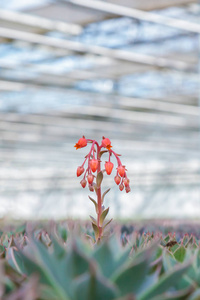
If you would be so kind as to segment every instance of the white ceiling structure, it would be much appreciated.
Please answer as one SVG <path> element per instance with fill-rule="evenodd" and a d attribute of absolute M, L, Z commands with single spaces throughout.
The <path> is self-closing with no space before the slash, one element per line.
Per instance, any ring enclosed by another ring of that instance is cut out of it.
<path fill-rule="evenodd" d="M 127 195 L 118 191 L 111 178 L 105 178 L 105 189 L 109 184 L 112 188 L 108 202 L 112 206 L 111 214 L 124 218 L 145 217 L 198 217 L 200 210 L 200 122 L 199 96 L 200 90 L 199 62 L 200 6 L 197 1 L 187 0 L 111 0 L 107 1 L 91 0 L 54 0 L 32 1 L 10 0 L 0 4 L 0 185 L 1 205 L 0 214 L 13 217 L 36 218 L 51 217 L 55 218 L 68 216 L 85 217 L 93 208 L 87 199 L 88 191 L 81 189 L 75 174 L 77 167 L 86 153 L 85 149 L 75 151 L 73 146 L 82 135 L 100 140 L 103 135 L 109 137 L 117 152 L 121 153 L 131 181 L 132 192 Z"/>

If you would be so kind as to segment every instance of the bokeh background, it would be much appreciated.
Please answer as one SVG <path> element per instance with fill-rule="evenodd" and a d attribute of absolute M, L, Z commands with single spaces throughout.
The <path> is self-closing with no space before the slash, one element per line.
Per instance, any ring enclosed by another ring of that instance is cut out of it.
<path fill-rule="evenodd" d="M 200 89 L 199 62 L 200 6 L 197 1 L 187 0 L 100 0 L 9 0 L 0 2 L 0 217 L 7 216 L 13 218 L 63 218 L 67 217 L 86 218 L 93 210 L 93 205 L 87 197 L 90 192 L 82 189 L 76 176 L 76 170 L 87 153 L 87 147 L 76 151 L 73 146 L 82 135 L 100 142 L 103 135 L 111 139 L 113 147 L 117 153 L 122 153 L 122 161 L 127 167 L 132 189 L 131 193 L 120 192 L 114 183 L 112 175 L 104 177 L 103 188 L 112 187 L 111 192 L 107 195 L 106 204 L 110 206 L 111 215 L 124 219 L 151 218 L 198 218 L 200 211 L 200 130 L 199 97 Z"/>

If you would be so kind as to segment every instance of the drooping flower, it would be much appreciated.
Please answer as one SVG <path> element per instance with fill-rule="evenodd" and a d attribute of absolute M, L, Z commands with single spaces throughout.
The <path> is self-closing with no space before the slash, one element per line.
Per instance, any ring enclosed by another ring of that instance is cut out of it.
<path fill-rule="evenodd" d="M 122 191 L 124 189 L 124 185 L 121 183 L 119 186 L 120 191 Z"/>
<path fill-rule="evenodd" d="M 89 185 L 89 190 L 92 192 L 94 192 L 94 186 L 93 185 Z"/>
<path fill-rule="evenodd" d="M 131 190 L 129 185 L 125 187 L 126 193 L 129 193 Z"/>
<path fill-rule="evenodd" d="M 84 171 L 84 167 L 80 166 L 77 168 L 77 177 L 81 176 L 82 175 Z"/>
<path fill-rule="evenodd" d="M 80 182 L 81 185 L 84 189 L 86 187 L 87 181 L 83 178 Z"/>
<path fill-rule="evenodd" d="M 102 144 L 102 146 L 109 150 L 111 150 L 111 146 L 112 148 L 111 143 L 110 139 L 103 137 Z"/>
<path fill-rule="evenodd" d="M 90 167 L 92 171 L 92 172 L 96 172 L 96 171 L 98 167 L 98 160 L 96 159 L 91 159 L 89 165 L 90 163 Z"/>
<path fill-rule="evenodd" d="M 127 178 L 124 178 L 123 181 L 125 187 L 128 187 L 130 182 L 131 181 Z"/>
<path fill-rule="evenodd" d="M 74 147 L 76 147 L 76 150 L 80 148 L 82 148 L 86 146 L 87 146 L 87 139 L 86 141 L 85 136 L 83 136 L 83 137 L 79 139 L 77 143 L 76 143 Z"/>
<path fill-rule="evenodd" d="M 105 169 L 107 174 L 110 175 L 112 171 L 114 164 L 113 163 L 108 161 L 109 162 L 105 162 Z"/>
<path fill-rule="evenodd" d="M 93 183 L 94 177 L 92 174 L 89 174 L 87 178 L 89 184 L 91 185 Z"/>
<path fill-rule="evenodd" d="M 116 184 L 119 185 L 121 181 L 121 179 L 117 174 L 114 178 Z"/>
<path fill-rule="evenodd" d="M 118 172 L 121 177 L 123 177 L 125 173 L 125 166 L 119 165 L 117 169 Z"/>

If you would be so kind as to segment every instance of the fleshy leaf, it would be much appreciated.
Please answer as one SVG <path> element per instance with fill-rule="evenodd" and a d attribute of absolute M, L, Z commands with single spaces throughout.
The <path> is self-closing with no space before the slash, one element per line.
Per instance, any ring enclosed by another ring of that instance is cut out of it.
<path fill-rule="evenodd" d="M 96 226 L 97 224 L 97 220 L 96 222 L 95 218 L 90 215 L 90 217 L 92 221 Z"/>
<path fill-rule="evenodd" d="M 110 191 L 110 188 L 108 189 L 103 193 L 102 198 L 102 203 L 103 205 L 105 195 Z"/>
<path fill-rule="evenodd" d="M 113 219 L 110 219 L 103 227 L 103 229 L 108 225 L 110 224 Z"/>
<path fill-rule="evenodd" d="M 103 179 L 103 173 L 101 170 L 97 175 L 96 181 L 97 187 L 98 188 L 99 188 Z"/>
<path fill-rule="evenodd" d="M 96 212 L 98 212 L 98 207 L 97 203 L 92 197 L 88 196 L 90 200 L 94 203 Z"/>
<path fill-rule="evenodd" d="M 92 225 L 95 235 L 96 240 L 97 240 L 99 233 L 99 229 L 96 224 L 92 223 Z"/>
<path fill-rule="evenodd" d="M 106 218 L 107 215 L 109 211 L 109 207 L 103 211 L 100 217 L 100 225 L 102 226 L 105 218 Z"/>

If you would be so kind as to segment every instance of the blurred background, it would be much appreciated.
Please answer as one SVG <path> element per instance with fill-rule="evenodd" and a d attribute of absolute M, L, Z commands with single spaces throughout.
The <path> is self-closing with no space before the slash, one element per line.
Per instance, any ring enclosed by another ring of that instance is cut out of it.
<path fill-rule="evenodd" d="M 114 150 L 122 155 L 122 162 L 126 165 L 131 183 L 131 193 L 120 192 L 114 183 L 113 176 L 104 176 L 103 189 L 113 187 L 105 200 L 113 217 L 125 219 L 148 218 L 198 218 L 200 211 L 200 117 L 199 110 L 200 78 L 199 73 L 200 35 L 200 6 L 197 1 L 189 0 L 100 0 L 8 0 L 0 2 L 0 217 L 7 216 L 14 218 L 63 218 L 67 217 L 86 218 L 93 213 L 93 205 L 88 198 L 92 193 L 82 188 L 76 176 L 76 169 L 82 162 L 89 149 L 85 148 L 76 151 L 74 145 L 82 135 L 100 142 L 103 135 L 111 139 Z"/>

